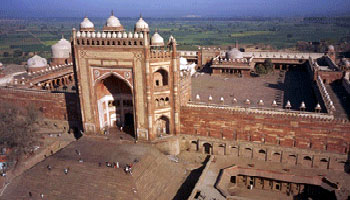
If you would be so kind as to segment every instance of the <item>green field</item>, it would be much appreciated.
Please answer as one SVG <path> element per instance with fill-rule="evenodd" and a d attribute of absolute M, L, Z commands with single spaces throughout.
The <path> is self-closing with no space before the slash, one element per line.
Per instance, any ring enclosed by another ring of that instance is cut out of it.
<path fill-rule="evenodd" d="M 179 49 L 186 50 L 193 50 L 198 48 L 198 45 L 204 46 L 209 45 L 233 45 L 236 41 L 240 44 L 268 44 L 277 49 L 294 48 L 298 41 L 318 42 L 323 41 L 330 43 L 350 42 L 350 25 L 345 19 L 340 23 L 336 20 L 326 23 L 318 23 L 302 20 L 304 19 L 272 19 L 263 21 L 241 20 L 199 19 L 201 20 L 173 19 L 144 19 L 149 23 L 152 35 L 156 28 L 166 41 L 170 34 L 174 36 L 179 44 Z M 45 57 L 50 57 L 50 46 L 60 40 L 62 33 L 66 38 L 70 38 L 72 27 L 79 28 L 79 24 L 82 19 L 73 18 L 71 19 L 64 19 L 57 18 L 53 19 L 47 19 L 23 20 L 8 22 L 0 22 L 0 58 L 0 62 L 12 62 L 9 57 L 4 58 L 4 52 L 10 53 L 10 57 L 15 50 L 26 52 L 36 52 Z M 134 25 L 137 19 L 120 19 L 121 22 L 128 31 L 133 31 Z M 95 24 L 96 30 L 102 30 L 105 19 L 91 19 Z"/>

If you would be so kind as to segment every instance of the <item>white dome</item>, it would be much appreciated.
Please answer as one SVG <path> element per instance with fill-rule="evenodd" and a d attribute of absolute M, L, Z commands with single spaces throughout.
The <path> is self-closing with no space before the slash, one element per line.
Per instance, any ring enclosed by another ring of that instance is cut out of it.
<path fill-rule="evenodd" d="M 152 36 L 151 40 L 151 44 L 154 45 L 160 46 L 164 45 L 164 39 L 159 35 L 157 31 L 156 31 L 154 35 Z"/>
<path fill-rule="evenodd" d="M 51 49 L 52 49 L 53 58 L 69 58 L 71 53 L 71 46 L 70 42 L 69 42 L 64 38 L 63 37 L 60 41 L 53 45 L 52 45 Z"/>
<path fill-rule="evenodd" d="M 32 58 L 28 59 L 27 64 L 29 68 L 44 67 L 48 66 L 47 65 L 47 61 L 46 59 L 41 57 L 37 55 L 33 56 Z"/>
<path fill-rule="evenodd" d="M 236 48 L 234 48 L 232 49 L 226 53 L 226 58 L 229 59 L 236 59 L 243 58 L 243 53 Z"/>
<path fill-rule="evenodd" d="M 4 66 L 3 65 L 0 61 L 0 67 Z"/>
<path fill-rule="evenodd" d="M 118 28 L 116 27 L 121 27 L 121 25 L 119 19 L 112 14 L 107 20 L 106 26 L 109 27 Z"/>
<path fill-rule="evenodd" d="M 90 28 L 94 28 L 94 25 L 86 16 L 83 21 L 82 23 L 81 21 L 80 28 L 87 28 L 85 29 Z"/>
<path fill-rule="evenodd" d="M 137 22 L 135 26 L 137 29 L 148 29 L 149 28 L 148 24 L 144 21 L 142 17 L 140 17 L 140 18 Z"/>

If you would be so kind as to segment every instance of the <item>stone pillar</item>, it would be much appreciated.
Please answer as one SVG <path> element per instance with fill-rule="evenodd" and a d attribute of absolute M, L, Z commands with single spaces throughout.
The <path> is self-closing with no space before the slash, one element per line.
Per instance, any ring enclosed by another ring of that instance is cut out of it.
<path fill-rule="evenodd" d="M 153 118 L 153 114 L 152 109 L 153 111 L 152 105 L 152 101 L 151 88 L 152 86 L 150 66 L 150 55 L 149 49 L 146 48 L 146 41 L 148 45 L 148 40 L 145 40 L 145 59 L 146 83 L 146 95 L 147 109 L 148 127 L 148 140 L 150 140 L 153 136 L 153 123 L 154 119 Z M 144 32 L 142 33 L 144 34 L 148 34 L 145 32 Z M 147 39 L 147 36 L 145 35 L 146 37 Z"/>
<path fill-rule="evenodd" d="M 172 63 L 173 79 L 173 103 L 174 113 L 174 117 L 172 121 L 174 122 L 174 134 L 179 134 L 180 132 L 180 103 L 179 96 L 178 94 L 180 89 L 179 86 L 179 69 L 178 57 L 176 47 L 176 40 L 173 38 L 171 42 L 172 50 L 172 56 L 171 54 L 172 59 Z"/>

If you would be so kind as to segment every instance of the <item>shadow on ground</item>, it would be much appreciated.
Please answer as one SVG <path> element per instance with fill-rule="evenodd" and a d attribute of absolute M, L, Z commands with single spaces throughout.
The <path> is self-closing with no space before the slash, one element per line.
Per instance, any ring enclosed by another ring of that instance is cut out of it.
<path fill-rule="evenodd" d="M 175 198 L 174 196 L 173 200 L 179 200 L 188 199 L 190 196 L 204 169 L 209 160 L 210 156 L 208 155 L 205 159 L 202 166 L 196 169 L 192 170 L 188 177 L 187 177 L 185 181 L 181 186 L 177 192 Z"/>

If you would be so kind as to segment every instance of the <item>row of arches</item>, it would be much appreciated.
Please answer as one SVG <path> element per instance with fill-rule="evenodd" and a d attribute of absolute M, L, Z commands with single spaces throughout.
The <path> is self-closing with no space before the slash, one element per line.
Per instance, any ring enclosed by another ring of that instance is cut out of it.
<path fill-rule="evenodd" d="M 67 75 L 69 76 L 60 77 L 50 80 L 48 80 L 37 85 L 43 89 L 50 90 L 58 89 L 61 85 L 63 90 L 67 90 L 68 88 L 67 86 L 74 84 L 74 82 L 73 75 Z M 75 89 L 75 86 L 74 87 Z M 73 88 L 72 89 L 73 91 Z"/>
<path fill-rule="evenodd" d="M 168 97 L 164 97 L 166 98 L 155 99 L 155 106 L 158 107 L 162 107 L 170 105 L 169 104 L 169 98 Z"/>
<path fill-rule="evenodd" d="M 229 155 L 258 160 L 270 162 L 276 162 L 285 163 L 289 165 L 296 165 L 308 168 L 333 169 L 343 169 L 346 162 L 345 158 L 332 157 L 329 155 L 316 155 L 294 152 L 290 151 L 280 150 L 265 148 L 254 148 L 249 146 L 243 145 L 232 145 L 224 143 L 208 142 L 204 141 L 192 140 L 188 149 L 188 150 L 192 151 L 199 152 L 206 154 L 223 155 Z"/>
<path fill-rule="evenodd" d="M 142 46 L 143 44 L 143 42 L 141 41 L 126 41 L 116 40 L 118 41 L 112 40 L 113 41 L 107 40 L 108 41 L 100 40 L 96 40 L 90 39 L 92 40 L 86 39 L 78 39 L 77 42 L 78 45 L 106 45 L 121 46 L 125 46 L 127 45 L 132 46 L 130 45 L 137 46 Z"/>

